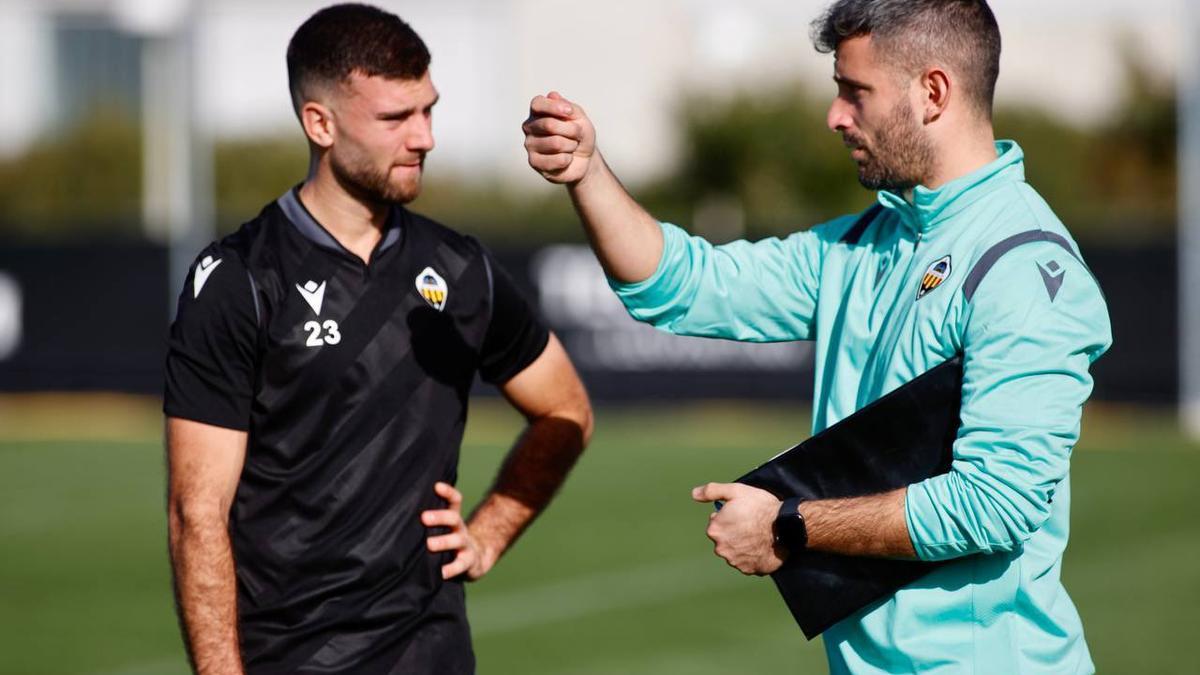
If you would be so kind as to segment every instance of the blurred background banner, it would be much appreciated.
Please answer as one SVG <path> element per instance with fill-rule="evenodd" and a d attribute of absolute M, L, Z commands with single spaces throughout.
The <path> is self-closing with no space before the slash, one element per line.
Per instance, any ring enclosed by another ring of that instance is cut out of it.
<path fill-rule="evenodd" d="M 169 308 L 166 293 L 170 254 L 166 246 L 144 240 L 45 243 L 24 241 L 0 246 L 0 391 L 115 391 L 158 396 L 161 389 Z M 581 244 L 546 244 L 512 249 L 497 236 L 499 261 L 539 302 L 541 315 L 560 336 L 595 399 L 605 401 L 716 399 L 812 399 L 812 343 L 753 344 L 672 336 L 631 320 L 608 286 L 591 250 Z M 1084 255 L 1105 291 L 1116 337 L 1113 348 L 1094 368 L 1097 400 L 1172 405 L 1178 398 L 1180 365 L 1177 320 L 1179 301 L 1174 247 L 1167 242 L 1139 242 L 1126 244 L 1096 243 L 1082 246 Z M 495 390 L 480 385 L 477 394 L 492 395 Z"/>
<path fill-rule="evenodd" d="M 813 351 L 809 343 L 754 345 L 668 336 L 627 318 L 587 248 L 566 194 L 528 169 L 520 130 L 531 96 L 556 89 L 588 110 L 609 163 L 652 214 L 716 241 L 785 235 L 871 204 L 838 137 L 825 129 L 825 111 L 833 95 L 832 58 L 813 51 L 807 30 L 826 0 L 376 0 L 410 22 L 431 48 L 433 80 L 440 92 L 423 193 L 410 208 L 481 239 L 528 292 L 565 344 L 598 404 L 594 442 L 557 502 L 488 579 L 471 586 L 471 615 L 482 672 L 536 674 L 821 672 L 820 644 L 804 644 L 770 585 L 734 574 L 713 557 L 703 529 L 707 511 L 687 498 L 693 484 L 733 477 L 808 435 Z M 172 612 L 165 543 L 160 399 L 166 332 L 187 267 L 205 243 L 232 231 L 305 176 L 308 150 L 290 107 L 284 53 L 292 32 L 326 1 L 315 0 L 0 0 L 0 542 L 0 673 L 174 674 L 187 672 Z M 1182 0 L 993 0 L 1004 40 L 995 120 L 998 137 L 1016 139 L 1025 150 L 1027 178 L 1070 228 L 1107 296 L 1116 341 L 1094 369 L 1096 388 L 1073 459 L 1072 538 L 1063 569 L 1100 672 L 1197 673 L 1194 609 L 1200 605 L 1200 527 L 1195 518 L 1195 477 L 1200 470 L 1200 408 L 1200 9 Z M 460 474 L 468 502 L 483 492 L 522 421 L 481 384 L 471 410 Z"/>

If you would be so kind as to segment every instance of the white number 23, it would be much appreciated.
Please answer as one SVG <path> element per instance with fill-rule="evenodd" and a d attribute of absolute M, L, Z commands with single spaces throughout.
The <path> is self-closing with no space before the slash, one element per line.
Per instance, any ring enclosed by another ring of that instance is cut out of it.
<path fill-rule="evenodd" d="M 315 321 L 309 321 L 305 323 L 303 328 L 305 332 L 309 333 L 308 338 L 305 344 L 309 347 L 317 347 L 325 345 L 337 345 L 341 340 L 338 323 L 333 320 L 327 320 L 322 323 Z"/>

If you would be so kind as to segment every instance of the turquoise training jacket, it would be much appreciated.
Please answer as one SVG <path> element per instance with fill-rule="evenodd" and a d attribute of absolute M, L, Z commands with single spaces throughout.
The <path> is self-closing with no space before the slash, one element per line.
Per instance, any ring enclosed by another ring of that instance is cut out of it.
<path fill-rule="evenodd" d="M 1024 179 L 1023 152 L 1013 141 L 999 141 L 995 162 L 933 190 L 917 187 L 909 199 L 885 190 L 865 214 L 843 217 L 788 237 L 715 246 L 668 223 L 661 224 L 666 246 L 653 276 L 633 284 L 610 283 L 633 317 L 672 333 L 755 342 L 815 340 L 814 434 L 959 352 L 965 357 L 960 423 L 950 472 L 909 486 L 904 507 L 914 551 L 924 560 L 957 560 L 827 630 L 823 637 L 832 673 L 1068 674 L 1094 672 L 1079 616 L 1059 578 L 1069 530 L 1069 459 L 1080 432 L 1081 408 L 1093 388 L 1089 367 L 1112 343 L 1105 299 L 1066 228 Z"/>

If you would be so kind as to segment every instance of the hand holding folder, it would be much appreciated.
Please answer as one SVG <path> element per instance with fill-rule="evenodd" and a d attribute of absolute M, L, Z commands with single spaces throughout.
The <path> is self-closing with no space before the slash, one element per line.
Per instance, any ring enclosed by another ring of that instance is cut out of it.
<path fill-rule="evenodd" d="M 903 487 L 950 470 L 952 444 L 958 433 L 963 363 L 958 355 L 887 394 L 844 419 L 739 478 L 737 482 L 763 489 L 780 498 L 830 499 L 876 494 Z M 782 567 L 771 575 L 789 608 L 808 640 L 838 622 L 928 573 L 943 563 L 845 556 L 811 551 L 790 555 Z"/>

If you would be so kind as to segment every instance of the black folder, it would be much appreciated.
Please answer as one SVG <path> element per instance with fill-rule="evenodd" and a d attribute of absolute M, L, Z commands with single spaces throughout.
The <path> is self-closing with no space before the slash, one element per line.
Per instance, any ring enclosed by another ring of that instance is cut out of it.
<path fill-rule="evenodd" d="M 962 379 L 962 356 L 956 356 L 924 373 L 738 479 L 740 483 L 762 488 L 782 499 L 793 497 L 816 499 L 858 496 L 883 492 L 915 483 L 950 470 L 952 444 L 958 432 Z M 919 579 L 943 563 L 935 562 L 855 557 L 806 551 L 791 556 L 772 576 L 790 611 L 809 640 L 870 604 Z"/>

